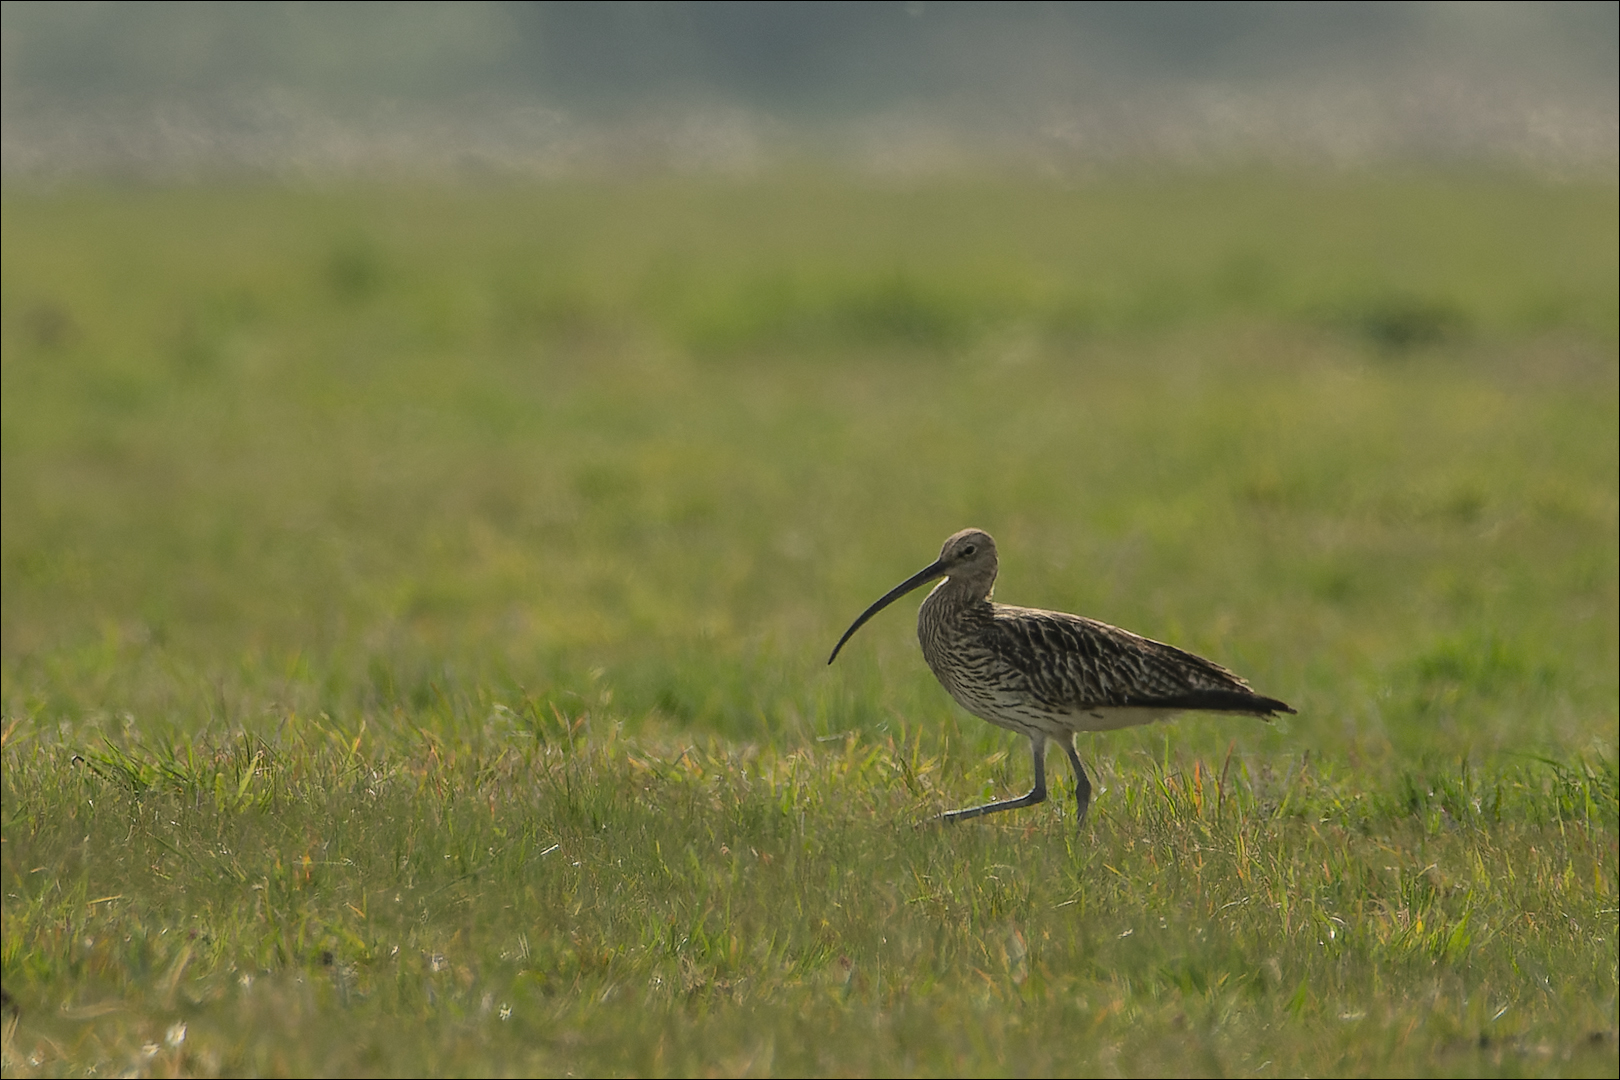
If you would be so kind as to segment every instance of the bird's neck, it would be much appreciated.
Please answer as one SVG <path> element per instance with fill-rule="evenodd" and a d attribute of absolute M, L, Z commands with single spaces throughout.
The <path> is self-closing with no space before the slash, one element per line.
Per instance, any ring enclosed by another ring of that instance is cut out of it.
<path fill-rule="evenodd" d="M 988 611 L 992 606 L 990 597 L 993 592 L 994 578 L 987 581 L 968 580 L 948 577 L 935 586 L 923 603 L 923 608 L 942 614 L 948 612 L 957 617 L 981 609 Z"/>
<path fill-rule="evenodd" d="M 953 696 L 961 701 L 958 682 L 958 663 L 953 657 L 980 636 L 980 631 L 994 620 L 994 607 L 989 598 L 990 587 L 994 582 L 969 584 L 955 579 L 946 579 L 932 590 L 919 609 L 917 631 L 924 658 L 936 676 Z"/>

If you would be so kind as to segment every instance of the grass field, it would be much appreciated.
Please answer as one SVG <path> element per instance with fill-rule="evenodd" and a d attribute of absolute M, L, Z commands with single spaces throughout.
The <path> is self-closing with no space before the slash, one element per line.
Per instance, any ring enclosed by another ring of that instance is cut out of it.
<path fill-rule="evenodd" d="M 6 1076 L 263 1073 L 1614 1075 L 1619 1021 L 1620 310 L 1615 186 L 1476 173 L 1298 174 L 1258 171 L 873 184 L 828 175 L 735 181 L 649 177 L 612 184 L 10 190 L 4 195 L 0 311 L 0 701 L 3 705 L 3 1068 Z M 1205 717 L 1078 740 L 1100 790 L 1083 830 L 1065 793 L 1042 807 L 946 829 L 937 812 L 1028 788 L 1026 745 L 957 710 L 921 663 L 907 601 L 865 627 L 830 669 L 825 655 L 854 616 L 970 523 L 998 538 L 1001 601 L 1082 612 L 1211 656 L 1300 710 L 1283 724 Z"/>

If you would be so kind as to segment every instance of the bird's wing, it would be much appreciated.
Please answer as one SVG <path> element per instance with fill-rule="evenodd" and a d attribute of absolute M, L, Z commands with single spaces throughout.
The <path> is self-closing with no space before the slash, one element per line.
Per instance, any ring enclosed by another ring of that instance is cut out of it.
<path fill-rule="evenodd" d="M 1046 707 L 1059 711 L 1104 707 L 1207 710 L 1264 714 L 1292 710 L 1282 702 L 1255 694 L 1243 679 L 1222 666 L 1191 653 L 1089 618 L 1062 613 L 997 605 L 993 638 L 1000 665 Z"/>

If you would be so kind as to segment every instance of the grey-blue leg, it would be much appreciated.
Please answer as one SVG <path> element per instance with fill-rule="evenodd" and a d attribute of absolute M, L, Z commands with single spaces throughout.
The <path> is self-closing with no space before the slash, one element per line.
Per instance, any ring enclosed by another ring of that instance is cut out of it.
<path fill-rule="evenodd" d="M 1033 806 L 1045 801 L 1047 794 L 1045 775 L 1045 759 L 1046 737 L 1040 733 L 1031 736 L 1033 759 L 1034 785 L 1029 793 L 1022 797 L 946 813 L 942 817 L 945 822 L 955 822 L 997 812 Z M 1086 791 L 1089 798 L 1089 784 Z M 1073 751 L 1071 746 L 1070 753 L 1072 758 Z"/>
<path fill-rule="evenodd" d="M 1068 755 L 1076 779 L 1077 826 L 1083 824 L 1089 810 L 1089 805 L 1092 792 L 1092 786 L 1073 745 L 1073 733 L 1067 733 L 1067 737 L 1062 740 L 1062 744 Z"/>

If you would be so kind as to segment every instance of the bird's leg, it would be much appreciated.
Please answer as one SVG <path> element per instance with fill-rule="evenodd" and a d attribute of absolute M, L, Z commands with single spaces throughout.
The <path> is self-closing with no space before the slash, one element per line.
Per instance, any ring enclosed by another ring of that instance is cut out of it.
<path fill-rule="evenodd" d="M 945 822 L 955 822 L 997 812 L 1031 806 L 1044 802 L 1047 796 L 1045 776 L 1045 760 L 1046 738 L 1044 734 L 1037 733 L 1030 736 L 1032 745 L 1034 773 L 1034 785 L 1029 793 L 1021 797 L 951 812 L 941 815 Z"/>
<path fill-rule="evenodd" d="M 1073 744 L 1073 732 L 1065 732 L 1061 742 L 1067 754 L 1074 772 L 1076 782 L 1077 826 L 1082 825 L 1088 813 L 1092 787 Z"/>

